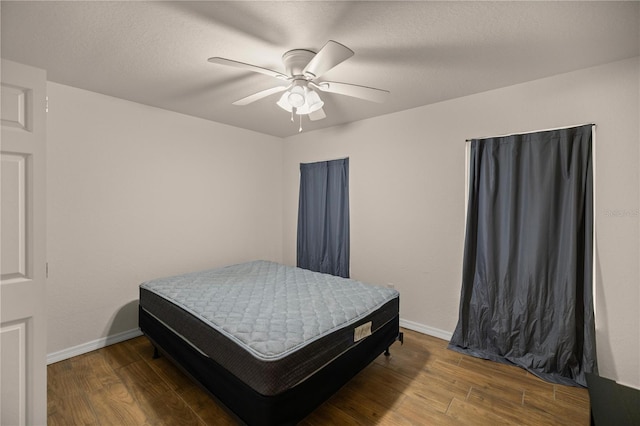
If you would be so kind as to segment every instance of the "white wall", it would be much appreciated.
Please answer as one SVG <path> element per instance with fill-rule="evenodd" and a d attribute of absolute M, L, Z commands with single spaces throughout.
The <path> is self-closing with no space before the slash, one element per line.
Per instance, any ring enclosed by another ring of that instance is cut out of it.
<path fill-rule="evenodd" d="M 48 298 L 48 354 L 137 328 L 138 285 L 147 279 L 254 259 L 281 260 L 282 211 L 281 184 L 282 140 L 275 138 L 54 83 L 47 83 L 49 102 L 47 146 Z"/>
<path fill-rule="evenodd" d="M 597 258 L 599 266 L 597 285 L 597 348 L 601 374 L 640 388 L 640 272 L 638 268 L 640 233 L 638 209 L 640 196 L 639 59 L 627 60 L 431 105 L 338 127 L 296 135 L 285 140 L 283 186 L 283 256 L 286 263 L 295 265 L 295 246 L 299 163 L 350 156 L 351 252 L 352 277 L 377 284 L 393 283 L 401 293 L 401 316 L 405 322 L 418 328 L 446 335 L 452 332 L 457 321 L 464 235 L 465 139 L 589 123 L 597 123 L 596 160 Z"/>

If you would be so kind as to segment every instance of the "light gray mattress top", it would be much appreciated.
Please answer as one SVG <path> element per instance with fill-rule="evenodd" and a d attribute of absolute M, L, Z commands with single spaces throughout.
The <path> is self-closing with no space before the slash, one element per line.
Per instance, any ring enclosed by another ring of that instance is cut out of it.
<path fill-rule="evenodd" d="M 347 326 L 370 314 L 390 300 L 399 297 L 397 290 L 366 284 L 358 281 L 315 272 L 268 261 L 254 261 L 221 268 L 157 279 L 142 283 L 141 287 L 179 306 L 240 345 L 257 358 L 265 361 L 278 360 L 337 329 Z"/>

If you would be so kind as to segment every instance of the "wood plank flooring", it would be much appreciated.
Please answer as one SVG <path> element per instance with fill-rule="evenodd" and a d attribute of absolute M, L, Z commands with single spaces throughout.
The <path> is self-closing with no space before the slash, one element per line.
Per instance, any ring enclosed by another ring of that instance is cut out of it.
<path fill-rule="evenodd" d="M 447 350 L 445 341 L 405 329 L 405 344 L 394 343 L 388 358 L 382 355 L 303 421 L 301 425 L 499 425 L 589 425 L 589 395 L 585 389 L 549 384 L 518 368 L 478 359 Z M 218 403 L 189 379 L 166 358 L 152 359 L 153 347 L 145 337 L 140 337 L 48 366 L 48 425 L 234 425 L 238 423 Z"/>

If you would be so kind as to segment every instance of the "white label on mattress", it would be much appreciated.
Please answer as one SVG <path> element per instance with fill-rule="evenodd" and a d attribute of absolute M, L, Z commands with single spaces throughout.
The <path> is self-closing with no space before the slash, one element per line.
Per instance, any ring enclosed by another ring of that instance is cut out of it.
<path fill-rule="evenodd" d="M 354 342 L 356 342 L 365 338 L 371 335 L 371 329 L 372 323 L 371 321 L 355 328 L 354 331 Z"/>

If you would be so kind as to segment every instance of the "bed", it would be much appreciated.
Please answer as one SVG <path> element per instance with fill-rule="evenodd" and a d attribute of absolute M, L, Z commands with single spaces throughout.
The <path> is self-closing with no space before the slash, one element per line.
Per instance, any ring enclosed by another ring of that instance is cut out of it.
<path fill-rule="evenodd" d="M 294 424 L 301 420 L 383 352 L 388 355 L 388 348 L 397 340 L 403 340 L 399 328 L 399 294 L 396 290 L 266 261 L 254 261 L 219 268 L 148 281 L 140 285 L 139 324 L 142 331 L 152 342 L 156 350 L 169 358 L 229 409 L 241 422 L 251 425 L 277 425 Z"/>

